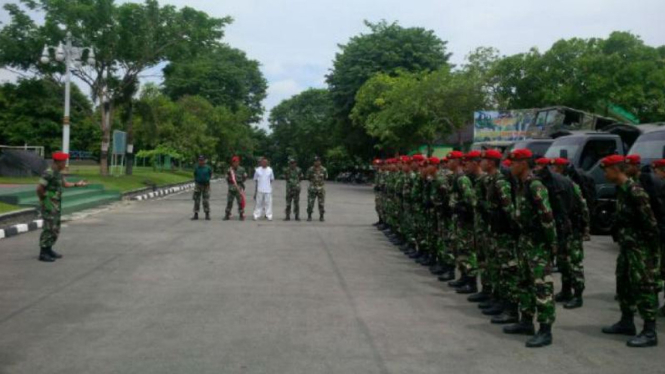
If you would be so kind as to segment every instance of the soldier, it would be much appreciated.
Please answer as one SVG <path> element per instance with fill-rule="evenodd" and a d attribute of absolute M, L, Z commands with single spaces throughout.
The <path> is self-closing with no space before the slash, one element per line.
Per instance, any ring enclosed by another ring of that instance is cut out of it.
<path fill-rule="evenodd" d="M 435 192 L 437 197 L 434 201 L 439 220 L 439 226 L 437 232 L 440 239 L 439 247 L 441 267 L 433 271 L 434 275 L 439 275 L 438 280 L 442 282 L 447 282 L 453 280 L 455 276 L 455 255 L 453 243 L 451 242 L 454 229 L 454 223 L 452 219 L 452 209 L 450 204 L 450 200 L 452 187 L 453 174 L 449 167 L 449 161 L 448 157 L 444 157 L 440 164 L 440 167 L 436 175 L 435 184 Z"/>
<path fill-rule="evenodd" d="M 627 342 L 628 347 L 648 347 L 657 345 L 656 318 L 658 303 L 656 290 L 659 276 L 659 258 L 657 222 L 651 209 L 648 196 L 642 187 L 626 174 L 627 165 L 623 156 L 613 155 L 602 159 L 600 165 L 604 170 L 606 179 L 617 186 L 617 209 L 613 237 L 619 243 L 620 249 L 616 271 L 617 294 L 622 314 L 621 320 L 612 326 L 603 328 L 603 333 L 635 336 L 634 312 L 638 310 L 644 321 L 644 328 L 640 334 Z"/>
<path fill-rule="evenodd" d="M 473 151 L 466 154 L 469 158 L 468 162 L 469 175 L 474 185 L 477 201 L 475 216 L 474 244 L 476 252 L 478 264 L 478 274 L 480 275 L 482 288 L 480 292 L 469 296 L 467 301 L 474 302 L 483 302 L 489 300 L 493 292 L 493 283 L 492 279 L 494 272 L 494 259 L 488 254 L 489 246 L 489 238 L 487 229 L 488 223 L 486 219 L 488 206 L 487 201 L 487 188 L 488 176 L 484 171 L 483 167 L 485 163 L 482 152 L 478 151 Z"/>
<path fill-rule="evenodd" d="M 308 221 L 312 221 L 312 215 L 314 208 L 314 203 L 318 198 L 318 208 L 320 216 L 320 221 L 324 222 L 325 206 L 325 180 L 329 177 L 326 168 L 321 165 L 321 161 L 319 157 L 315 157 L 314 161 L 314 165 L 309 168 L 307 172 L 307 178 L 310 183 L 308 189 L 308 204 L 307 209 L 308 217 Z"/>
<path fill-rule="evenodd" d="M 527 347 L 534 348 L 547 346 L 552 343 L 551 327 L 555 320 L 555 306 L 553 298 L 553 278 L 551 272 L 553 256 L 556 252 L 556 231 L 553 214 L 547 189 L 544 185 L 532 172 L 533 165 L 532 152 L 527 149 L 518 149 L 511 152 L 511 173 L 515 179 L 515 226 L 520 228 L 517 240 L 517 256 L 520 262 L 521 279 L 519 283 L 521 320 L 515 324 L 504 327 L 503 333 L 531 335 L 535 333 L 533 319 L 536 313 L 540 328 L 537 334 L 526 342 Z"/>
<path fill-rule="evenodd" d="M 653 170 L 654 175 L 660 182 L 657 195 L 661 208 L 665 207 L 665 159 L 661 159 L 652 162 L 651 166 Z M 665 212 L 661 211 L 659 216 L 655 216 L 658 222 L 660 238 L 661 262 L 661 282 L 665 282 Z M 665 317 L 665 305 L 660 310 L 660 315 Z"/>
<path fill-rule="evenodd" d="M 240 156 L 234 156 L 231 161 L 231 166 L 228 170 L 227 175 L 228 190 L 227 203 L 224 220 L 229 220 L 233 206 L 234 200 L 238 203 L 239 220 L 244 221 L 244 211 L 246 202 L 245 191 L 245 182 L 248 177 L 248 175 L 244 168 L 240 164 Z"/>
<path fill-rule="evenodd" d="M 299 202 L 301 189 L 300 182 L 303 178 L 303 174 L 300 168 L 298 167 L 294 158 L 289 158 L 289 166 L 284 171 L 284 175 L 286 182 L 286 208 L 284 221 L 290 221 L 291 208 L 293 204 L 293 213 L 296 221 L 300 221 L 299 216 Z"/>
<path fill-rule="evenodd" d="M 198 220 L 200 207 L 202 197 L 204 211 L 206 220 L 210 220 L 210 207 L 209 203 L 210 195 L 210 183 L 212 176 L 212 170 L 206 163 L 205 158 L 202 154 L 198 159 L 198 164 L 194 171 L 195 186 L 193 195 L 194 205 L 194 215 L 191 220 Z"/>
<path fill-rule="evenodd" d="M 460 152 L 451 152 L 450 156 L 451 162 L 451 169 L 454 174 L 452 185 L 452 193 L 451 202 L 453 217 L 455 224 L 455 233 L 452 241 L 455 248 L 456 264 L 461 274 L 459 279 L 449 283 L 449 286 L 456 288 L 459 293 L 467 294 L 477 292 L 477 273 L 478 269 L 476 253 L 474 246 L 475 224 L 475 212 L 477 201 L 476 194 L 471 180 L 463 168 L 462 159 L 466 157 Z"/>
<path fill-rule="evenodd" d="M 584 257 L 583 240 L 590 232 L 590 215 L 587 203 L 583 195 L 579 185 L 568 178 L 573 186 L 573 200 L 572 210 L 569 215 L 571 220 L 571 229 L 564 251 L 560 247 L 557 256 L 557 262 L 562 274 L 562 281 L 563 285 L 561 301 L 566 301 L 564 308 L 569 309 L 580 308 L 583 304 L 583 292 L 585 288 L 585 281 L 583 261 Z M 552 171 L 560 175 L 564 175 L 569 163 L 567 159 L 561 158 L 551 159 L 551 167 Z M 556 297 L 555 301 L 559 302 Z"/>
<path fill-rule="evenodd" d="M 52 166 L 42 174 L 37 187 L 36 192 L 40 202 L 40 206 L 43 223 L 43 230 L 41 234 L 39 243 L 40 247 L 39 261 L 48 262 L 53 262 L 57 259 L 62 258 L 62 255 L 53 250 L 52 247 L 56 242 L 59 236 L 61 220 L 61 204 L 63 188 L 78 187 L 84 187 L 88 183 L 82 180 L 75 183 L 67 182 L 61 172 L 66 168 L 66 161 L 69 157 L 68 153 L 56 152 L 52 155 L 53 162 Z"/>

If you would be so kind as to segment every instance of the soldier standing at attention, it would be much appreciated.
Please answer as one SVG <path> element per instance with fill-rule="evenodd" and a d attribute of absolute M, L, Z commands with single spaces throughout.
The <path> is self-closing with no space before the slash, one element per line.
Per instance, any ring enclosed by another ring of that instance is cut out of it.
<path fill-rule="evenodd" d="M 191 220 L 198 220 L 200 207 L 202 197 L 204 211 L 206 220 L 210 220 L 210 207 L 209 203 L 210 195 L 210 181 L 212 177 L 212 169 L 205 163 L 205 157 L 201 155 L 198 159 L 198 164 L 194 171 L 195 187 L 193 195 L 194 203 L 194 215 Z"/>
<path fill-rule="evenodd" d="M 62 258 L 62 255 L 54 251 L 52 247 L 56 242 L 59 236 L 61 220 L 61 211 L 62 189 L 65 188 L 87 186 L 86 182 L 82 180 L 75 183 L 67 182 L 61 172 L 66 168 L 66 161 L 70 156 L 62 152 L 57 152 L 52 155 L 53 163 L 50 169 L 46 170 L 42 175 L 36 190 L 40 202 L 40 206 L 43 223 L 43 230 L 39 240 L 40 250 L 39 261 L 48 262 L 53 262 L 57 259 Z"/>
<path fill-rule="evenodd" d="M 654 173 L 654 176 L 663 182 L 660 187 L 658 197 L 664 207 L 665 205 L 665 159 L 661 159 L 659 160 L 653 161 L 651 165 Z M 661 258 L 661 281 L 665 281 L 665 260 L 663 260 L 665 257 L 665 214 L 662 214 L 661 217 L 656 217 L 659 224 Z M 660 315 L 665 317 L 665 305 L 660 310 Z"/>
<path fill-rule="evenodd" d="M 536 312 L 540 328 L 537 334 L 526 342 L 527 347 L 534 348 L 547 346 L 552 343 L 551 327 L 555 320 L 555 304 L 553 298 L 552 260 L 556 252 L 557 238 L 553 212 L 551 207 L 547 187 L 532 173 L 533 163 L 533 153 L 527 149 L 518 149 L 511 152 L 511 173 L 516 180 L 515 193 L 515 212 L 516 226 L 520 228 L 517 240 L 517 256 L 520 262 L 520 270 L 522 274 L 520 285 L 521 294 L 520 299 L 521 321 L 515 324 L 504 327 L 503 332 L 509 334 L 515 334 L 534 335 L 533 319 Z"/>
<path fill-rule="evenodd" d="M 604 170 L 606 179 L 617 186 L 617 203 L 616 220 L 612 235 L 621 248 L 617 261 L 616 274 L 617 293 L 622 315 L 619 322 L 602 330 L 605 334 L 619 334 L 632 336 L 636 334 L 636 328 L 633 320 L 635 311 L 639 312 L 644 321 L 644 327 L 641 333 L 627 342 L 628 347 L 649 347 L 658 345 L 656 329 L 656 317 L 658 305 L 657 288 L 659 273 L 659 252 L 657 223 L 650 205 L 648 195 L 641 186 L 626 174 L 627 165 L 623 156 L 613 155 L 602 159 L 600 165 Z"/>
<path fill-rule="evenodd" d="M 300 221 L 299 216 L 300 209 L 299 206 L 299 202 L 301 189 L 300 182 L 303 178 L 302 170 L 298 167 L 294 158 L 289 158 L 289 166 L 284 171 L 284 175 L 286 182 L 286 208 L 284 221 L 289 221 L 292 207 L 293 204 L 293 213 L 296 221 Z"/>
<path fill-rule="evenodd" d="M 224 220 L 229 220 L 233 206 L 233 201 L 236 200 L 238 205 L 239 216 L 239 220 L 244 221 L 244 210 L 246 201 L 245 194 L 245 182 L 248 176 L 247 172 L 245 170 L 240 164 L 240 156 L 234 156 L 231 161 L 231 166 L 227 173 L 228 192 L 227 199 L 227 203 Z"/>
<path fill-rule="evenodd" d="M 307 172 L 307 178 L 310 183 L 308 189 L 308 205 L 307 209 L 308 217 L 308 221 L 312 221 L 312 215 L 314 208 L 314 203 L 318 198 L 318 206 L 320 217 L 320 221 L 324 222 L 325 206 L 325 189 L 324 185 L 328 175 L 326 168 L 321 165 L 321 161 L 319 157 L 315 157 L 314 161 L 314 165 L 309 168 Z"/>

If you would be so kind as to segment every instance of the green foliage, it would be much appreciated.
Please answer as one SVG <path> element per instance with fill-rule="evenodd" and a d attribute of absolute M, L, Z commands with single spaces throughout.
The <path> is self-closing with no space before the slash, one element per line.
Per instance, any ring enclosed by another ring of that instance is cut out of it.
<path fill-rule="evenodd" d="M 645 45 L 638 36 L 625 32 L 614 32 L 606 39 L 582 39 L 576 38 L 558 41 L 544 54 L 533 48 L 529 52 L 506 57 L 497 62 L 492 69 L 491 77 L 500 106 L 508 109 L 519 108 L 544 107 L 554 105 L 565 105 L 584 110 L 604 112 L 608 104 L 616 104 L 635 114 L 644 122 L 661 121 L 665 115 L 665 66 L 663 47 L 657 48 Z"/>
<path fill-rule="evenodd" d="M 47 154 L 60 149 L 62 145 L 62 124 L 64 93 L 63 85 L 48 78 L 40 79 L 20 79 L 16 84 L 6 83 L 0 86 L 0 144 L 19 146 L 27 144 L 34 146 L 44 146 Z M 91 151 L 97 149 L 100 136 L 99 128 L 93 123 L 91 105 L 89 100 L 73 85 L 71 95 L 71 150 Z"/>
<path fill-rule="evenodd" d="M 314 156 L 324 156 L 328 150 L 338 144 L 339 140 L 334 137 L 333 105 L 330 93 L 325 89 L 309 89 L 284 101 L 272 109 L 269 120 L 271 131 L 272 129 L 271 140 L 275 145 L 272 157 L 277 165 L 285 166 L 289 157 L 295 157 L 301 166 L 310 165 L 313 160 Z"/>
<path fill-rule="evenodd" d="M 164 70 L 164 91 L 171 99 L 176 100 L 184 96 L 191 95 L 201 96 L 215 106 L 224 106 L 236 112 L 244 107 L 249 109 L 251 115 L 249 119 L 250 122 L 257 122 L 263 113 L 262 101 L 266 98 L 267 83 L 261 72 L 257 61 L 248 59 L 245 53 L 237 49 L 225 45 L 221 45 L 194 59 L 185 59 L 170 63 Z"/>
<path fill-rule="evenodd" d="M 433 31 L 420 28 L 404 28 L 395 23 L 388 23 L 383 21 L 375 24 L 364 22 L 371 32 L 353 37 L 346 45 L 340 45 L 341 51 L 336 55 L 331 73 L 326 77 L 334 104 L 337 126 L 337 134 L 342 142 L 353 152 L 367 157 L 371 156 L 373 141 L 364 131 L 362 127 L 353 126 L 349 116 L 355 104 L 356 94 L 366 81 L 379 72 L 394 76 L 400 71 L 409 72 L 418 72 L 438 69 L 447 65 L 450 54 L 446 50 L 446 42 L 438 38 Z"/>

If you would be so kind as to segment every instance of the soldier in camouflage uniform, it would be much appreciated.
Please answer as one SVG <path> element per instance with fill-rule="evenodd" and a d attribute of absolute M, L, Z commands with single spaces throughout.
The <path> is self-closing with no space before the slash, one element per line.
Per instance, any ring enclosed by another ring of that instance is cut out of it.
<path fill-rule="evenodd" d="M 627 342 L 629 347 L 648 347 L 657 345 L 656 318 L 658 304 L 657 293 L 660 255 L 657 223 L 650 205 L 649 197 L 641 186 L 626 175 L 627 166 L 623 156 L 613 155 L 602 159 L 600 165 L 604 169 L 606 179 L 617 186 L 617 203 L 616 220 L 612 235 L 620 247 L 616 271 L 617 294 L 622 314 L 621 321 L 602 330 L 605 334 L 635 335 L 634 313 L 638 310 L 645 323 L 641 333 Z"/>
<path fill-rule="evenodd" d="M 452 242 L 454 229 L 454 223 L 452 215 L 452 209 L 450 201 L 452 188 L 453 173 L 449 167 L 449 160 L 446 156 L 441 163 L 435 181 L 435 192 L 436 199 L 434 200 L 439 220 L 438 235 L 440 239 L 439 249 L 441 266 L 439 270 L 434 272 L 438 276 L 438 280 L 442 282 L 447 282 L 453 280 L 455 276 L 455 255 L 454 246 Z"/>
<path fill-rule="evenodd" d="M 385 205 L 384 198 L 382 191 L 383 167 L 383 160 L 379 159 L 375 159 L 372 163 L 372 167 L 374 171 L 374 183 L 375 205 L 375 209 L 378 217 L 378 221 L 372 225 L 378 228 L 383 227 L 384 223 L 384 217 L 383 210 Z"/>
<path fill-rule="evenodd" d="M 244 219 L 245 189 L 245 182 L 248 177 L 248 175 L 244 168 L 240 164 L 240 157 L 234 156 L 231 162 L 231 166 L 227 173 L 228 192 L 227 197 L 227 202 L 224 220 L 229 220 L 233 206 L 234 199 L 238 205 L 239 218 L 242 222 Z"/>
<path fill-rule="evenodd" d="M 569 309 L 580 308 L 583 304 L 583 292 L 585 288 L 585 281 L 583 261 L 584 257 L 583 241 L 590 231 L 590 215 L 587 203 L 582 193 L 580 186 L 568 178 L 573 185 L 573 210 L 570 215 L 572 222 L 570 235 L 568 236 L 565 256 L 559 256 L 558 265 L 562 274 L 562 282 L 564 287 L 570 287 L 573 293 L 564 305 L 564 308 Z M 551 159 L 551 168 L 553 172 L 563 175 L 569 163 L 567 159 L 561 158 Z M 561 293 L 565 293 L 564 289 Z"/>
<path fill-rule="evenodd" d="M 487 228 L 488 224 L 485 219 L 487 208 L 487 175 L 483 170 L 481 166 L 483 162 L 482 152 L 478 151 L 471 151 L 465 157 L 467 165 L 468 174 L 473 183 L 477 200 L 476 207 L 474 214 L 474 249 L 476 252 L 478 270 L 477 272 L 481 279 L 481 283 L 482 287 L 481 292 L 476 293 L 468 297 L 468 301 L 473 302 L 483 302 L 489 300 L 493 287 L 491 279 L 494 271 L 492 258 L 488 257 L 489 239 Z"/>
<path fill-rule="evenodd" d="M 300 168 L 298 167 L 294 158 L 289 158 L 289 166 L 284 171 L 284 177 L 286 181 L 286 200 L 285 221 L 289 221 L 293 204 L 293 213 L 296 221 L 300 221 L 299 216 L 300 211 L 299 206 L 300 195 L 301 189 L 300 182 L 303 178 L 303 174 Z"/>
<path fill-rule="evenodd" d="M 659 198 L 663 206 L 665 206 L 665 159 L 662 159 L 653 161 L 651 165 L 655 176 L 657 178 L 662 182 L 658 191 L 659 193 Z M 665 212 L 661 212 L 661 217 L 656 217 L 659 224 L 660 243 L 661 253 L 661 282 L 665 284 Z M 665 317 L 665 305 L 660 310 L 660 315 Z"/>
<path fill-rule="evenodd" d="M 321 165 L 321 161 L 319 157 L 315 157 L 314 165 L 307 170 L 307 178 L 310 183 L 308 189 L 308 204 L 307 209 L 308 217 L 308 221 L 312 221 L 312 215 L 314 208 L 314 203 L 318 198 L 318 208 L 320 216 L 320 221 L 324 222 L 325 206 L 325 180 L 329 177 L 326 168 Z"/>
<path fill-rule="evenodd" d="M 193 173 L 195 185 L 193 196 L 194 204 L 194 215 L 191 220 L 198 220 L 199 216 L 199 212 L 201 205 L 201 198 L 203 201 L 203 207 L 206 220 L 210 220 L 210 207 L 209 203 L 210 193 L 210 183 L 212 176 L 212 170 L 205 162 L 205 157 L 201 155 L 198 159 L 198 164 Z"/>
<path fill-rule="evenodd" d="M 519 334 L 534 335 L 533 317 L 536 313 L 540 328 L 537 334 L 526 342 L 526 346 L 534 348 L 547 346 L 552 343 L 551 327 L 555 320 L 555 307 L 553 295 L 552 259 L 556 252 L 557 239 L 553 213 L 551 208 L 547 189 L 539 179 L 535 177 L 532 171 L 533 163 L 531 150 L 526 149 L 518 149 L 511 152 L 510 157 L 512 161 L 511 172 L 516 179 L 515 194 L 515 224 L 519 229 L 519 235 L 517 241 L 517 256 L 520 262 L 521 277 L 519 286 L 521 290 L 520 303 L 521 319 L 519 323 L 504 327 L 504 332 L 508 334 Z"/>
<path fill-rule="evenodd" d="M 53 162 L 51 168 L 45 171 L 40 178 L 36 191 L 40 204 L 41 215 L 43 220 L 43 229 L 40 237 L 39 244 L 40 248 L 39 261 L 48 262 L 53 262 L 57 259 L 63 256 L 52 249 L 58 238 L 60 232 L 61 218 L 61 204 L 63 188 L 78 187 L 83 187 L 88 184 L 82 180 L 75 183 L 67 182 L 61 172 L 66 169 L 66 161 L 70 156 L 62 152 L 57 152 L 52 154 Z"/>
<path fill-rule="evenodd" d="M 492 266 L 488 267 L 493 292 L 491 301 L 483 313 L 489 315 L 497 315 L 490 321 L 495 324 L 506 324 L 518 322 L 518 310 L 520 291 L 518 287 L 519 283 L 519 270 L 516 252 L 516 241 L 515 210 L 513 200 L 511 183 L 506 176 L 499 170 L 502 154 L 495 150 L 486 150 L 483 155 L 484 160 L 482 166 L 487 175 L 486 184 L 486 205 L 484 221 L 488 224 L 489 232 L 487 243 L 487 253 L 488 259 L 492 259 Z"/>
<path fill-rule="evenodd" d="M 422 164 L 425 160 L 424 156 L 420 154 L 416 154 L 411 157 L 411 171 L 408 176 L 408 181 L 405 185 L 406 190 L 403 192 L 406 196 L 407 206 L 405 213 L 409 227 L 409 238 L 413 251 L 407 254 L 416 261 L 420 261 L 426 254 L 426 250 L 423 245 L 423 233 L 422 226 L 424 217 L 423 206 L 422 207 L 423 198 L 422 194 L 423 190 L 424 182 L 421 175 L 422 168 Z"/>

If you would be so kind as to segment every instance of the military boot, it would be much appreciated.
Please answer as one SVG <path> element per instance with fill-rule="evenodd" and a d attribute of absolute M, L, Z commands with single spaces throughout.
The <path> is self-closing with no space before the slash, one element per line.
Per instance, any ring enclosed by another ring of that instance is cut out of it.
<path fill-rule="evenodd" d="M 500 315 L 494 316 L 491 320 L 491 324 L 513 324 L 519 322 L 519 317 L 518 308 L 517 304 L 511 303 L 506 303 L 503 311 Z"/>
<path fill-rule="evenodd" d="M 635 336 L 636 334 L 636 327 L 634 323 L 634 319 L 632 314 L 628 313 L 623 313 L 620 321 L 611 326 L 605 327 L 602 330 L 603 333 L 608 334 L 613 334 Z"/>
<path fill-rule="evenodd" d="M 473 294 L 478 292 L 477 281 L 477 277 L 473 276 L 474 277 L 467 277 L 467 281 L 466 284 L 461 287 L 457 288 L 456 293 L 461 294 Z"/>
<path fill-rule="evenodd" d="M 290 221 L 290 215 L 288 214 L 286 214 L 285 219 L 284 217 L 283 221 Z"/>
<path fill-rule="evenodd" d="M 321 222 L 324 222 L 325 221 L 324 216 L 324 214 L 322 213 L 321 212 L 320 217 L 319 221 Z"/>
<path fill-rule="evenodd" d="M 312 221 L 312 214 L 310 213 L 308 213 L 308 216 L 307 221 L 310 222 Z"/>
<path fill-rule="evenodd" d="M 481 302 L 486 301 L 490 299 L 491 294 L 484 289 L 481 292 L 470 295 L 467 299 L 470 302 Z"/>
<path fill-rule="evenodd" d="M 438 278 L 439 281 L 444 282 L 448 282 L 454 279 L 455 277 L 455 268 L 452 266 L 446 266 L 445 268 L 444 266 L 444 271 Z"/>
<path fill-rule="evenodd" d="M 641 333 L 632 339 L 627 342 L 627 346 L 632 347 L 640 348 L 657 346 L 658 342 L 656 328 L 656 324 L 655 320 L 653 321 L 645 321 L 643 329 Z"/>
<path fill-rule="evenodd" d="M 46 262 L 54 262 L 55 260 L 49 253 L 49 249 L 47 246 L 46 248 L 42 247 L 40 250 L 39 261 Z"/>
<path fill-rule="evenodd" d="M 482 310 L 488 309 L 492 307 L 497 301 L 493 298 L 492 298 L 489 300 L 485 301 L 478 304 L 478 308 Z"/>
<path fill-rule="evenodd" d="M 245 219 L 245 218 L 244 214 L 240 214 L 239 219 L 240 221 L 244 221 Z"/>
<path fill-rule="evenodd" d="M 464 275 L 462 275 L 456 280 L 452 281 L 448 283 L 449 286 L 453 288 L 458 288 L 464 286 L 466 283 L 466 278 L 468 278 Z"/>
<path fill-rule="evenodd" d="M 226 213 L 223 219 L 224 221 L 228 221 L 230 218 L 230 214 L 228 213 Z"/>
<path fill-rule="evenodd" d="M 551 330 L 551 324 L 545 324 L 541 323 L 540 328 L 537 334 L 528 340 L 525 345 L 530 348 L 538 348 L 547 346 L 551 345 L 553 340 Z"/>
<path fill-rule="evenodd" d="M 498 300 L 495 300 L 489 308 L 483 309 L 482 313 L 483 315 L 492 316 L 497 316 L 504 312 L 505 306 L 503 302 Z"/>
<path fill-rule="evenodd" d="M 571 286 L 570 284 L 566 283 L 564 283 L 562 287 L 562 291 L 556 294 L 554 298 L 554 301 L 558 303 L 565 303 L 570 301 L 573 297 Z"/>
<path fill-rule="evenodd" d="M 194 216 L 190 219 L 193 220 L 198 220 L 199 218 L 198 213 L 194 213 Z"/>
<path fill-rule="evenodd" d="M 574 297 L 564 305 L 565 310 L 566 309 L 574 309 L 582 307 L 583 305 L 582 291 L 576 291 Z"/>
<path fill-rule="evenodd" d="M 507 334 L 533 335 L 535 334 L 535 329 L 534 325 L 532 321 L 533 316 L 523 316 L 520 322 L 503 327 L 503 332 Z"/>
<path fill-rule="evenodd" d="M 300 221 L 299 214 L 300 213 L 295 213 L 294 219 L 296 220 L 294 221 Z"/>
<path fill-rule="evenodd" d="M 210 220 L 210 214 L 211 213 L 207 212 L 205 214 L 205 220 Z"/>
<path fill-rule="evenodd" d="M 48 247 L 48 249 L 47 251 L 50 256 L 55 259 L 59 259 L 63 257 L 61 254 L 52 249 L 52 247 Z"/>

